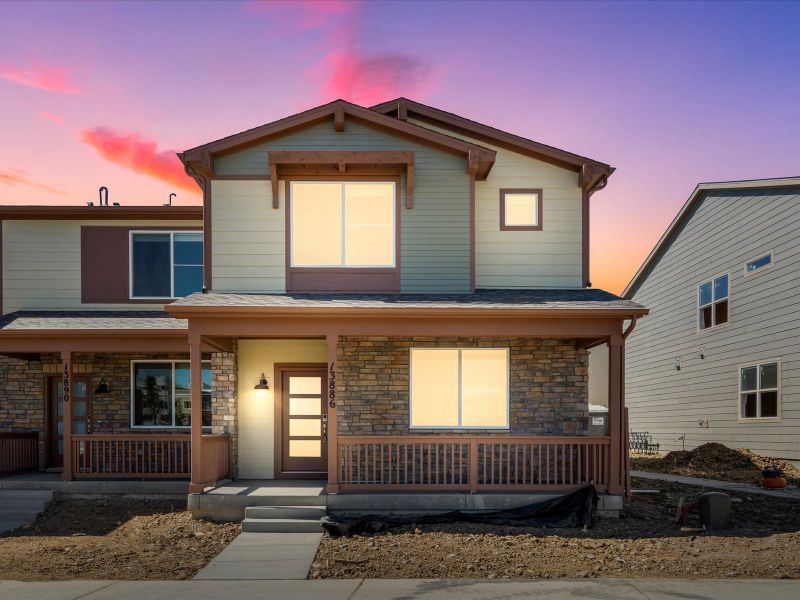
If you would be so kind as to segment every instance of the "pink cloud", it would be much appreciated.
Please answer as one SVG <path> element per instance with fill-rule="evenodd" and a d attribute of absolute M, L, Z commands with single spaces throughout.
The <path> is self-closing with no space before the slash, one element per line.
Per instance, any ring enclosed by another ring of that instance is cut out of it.
<path fill-rule="evenodd" d="M 0 77 L 17 84 L 33 88 L 57 93 L 72 94 L 83 93 L 71 80 L 69 69 L 62 68 L 39 63 L 27 68 L 20 68 L 12 66 L 5 66 L 0 69 Z"/>
<path fill-rule="evenodd" d="M 66 195 L 65 192 L 52 187 L 44 183 L 31 179 L 25 171 L 20 169 L 0 169 L 0 183 L 10 186 L 24 185 L 35 188 L 48 193 L 60 195 Z"/>
<path fill-rule="evenodd" d="M 49 121 L 58 125 L 64 125 L 64 118 L 60 115 L 44 111 L 39 112 L 40 119 Z"/>
<path fill-rule="evenodd" d="M 279 22 L 282 28 L 290 27 L 294 33 L 322 28 L 333 17 L 349 13 L 356 9 L 359 3 L 346 0 L 252 0 L 246 4 L 246 9 L 251 12 L 268 12 L 272 20 Z"/>
<path fill-rule="evenodd" d="M 367 106 L 399 96 L 420 95 L 432 83 L 433 71 L 431 65 L 409 54 L 398 52 L 386 52 L 367 55 L 359 51 L 343 50 L 329 55 L 326 60 L 331 72 L 325 88 L 326 99 L 342 98 L 358 104 Z"/>
<path fill-rule="evenodd" d="M 88 145 L 96 150 L 98 154 L 106 160 L 134 171 L 160 180 L 191 192 L 198 193 L 198 188 L 194 180 L 185 174 L 183 166 L 176 156 L 173 150 L 158 151 L 157 143 L 143 138 L 138 132 L 126 133 L 103 127 L 84 130 L 81 135 L 81 140 Z"/>

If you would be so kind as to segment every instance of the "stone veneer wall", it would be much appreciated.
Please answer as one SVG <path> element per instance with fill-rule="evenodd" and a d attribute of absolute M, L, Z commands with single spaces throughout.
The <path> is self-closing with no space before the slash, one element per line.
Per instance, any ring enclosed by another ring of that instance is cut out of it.
<path fill-rule="evenodd" d="M 238 415 L 237 376 L 238 370 L 236 341 L 231 352 L 213 352 L 211 357 L 212 373 L 212 434 L 229 434 L 231 447 L 232 478 L 238 478 Z"/>
<path fill-rule="evenodd" d="M 73 372 L 75 376 L 88 375 L 92 402 L 92 433 L 103 434 L 188 433 L 189 429 L 131 428 L 131 360 L 177 360 L 188 361 L 188 354 L 98 354 L 76 354 L 73 360 Z M 45 414 L 47 375 L 61 376 L 60 356 L 53 354 L 42 354 L 39 361 L 28 361 L 11 358 L 0 358 L 0 432 L 23 431 L 38 431 L 40 466 L 46 466 Z M 212 431 L 232 433 L 232 445 L 235 449 L 236 425 L 236 364 L 235 353 L 215 353 L 212 358 Z M 102 380 L 109 386 L 109 394 L 92 394 Z"/>
<path fill-rule="evenodd" d="M 409 428 L 409 379 L 410 347 L 484 347 L 510 348 L 510 434 L 582 435 L 587 432 L 588 392 L 588 351 L 576 348 L 573 339 L 542 339 L 514 337 L 473 338 L 399 337 L 341 337 L 337 351 L 337 369 L 338 431 L 340 435 L 393 435 L 415 434 Z M 466 433 L 460 430 L 442 429 L 441 433 Z M 482 430 L 468 430 L 469 434 L 482 433 Z"/>

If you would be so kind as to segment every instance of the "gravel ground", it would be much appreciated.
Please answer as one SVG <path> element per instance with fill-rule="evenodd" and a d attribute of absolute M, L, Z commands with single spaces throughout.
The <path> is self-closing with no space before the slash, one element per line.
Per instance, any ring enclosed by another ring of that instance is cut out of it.
<path fill-rule="evenodd" d="M 187 579 L 192 577 L 239 534 L 240 524 L 221 524 L 191 519 L 191 514 L 183 509 L 178 502 L 130 500 L 91 501 L 87 500 L 69 500 L 52 504 L 32 526 L 0 535 L 0 579 L 39 581 L 75 579 L 106 579 L 129 580 L 154 579 Z"/>
<path fill-rule="evenodd" d="M 692 503 L 704 489 L 689 486 L 634 479 L 634 489 L 658 489 L 661 493 L 655 496 L 639 496 L 625 507 L 623 519 L 599 521 L 593 530 L 498 527 L 466 524 L 410 526 L 375 535 L 334 538 L 324 536 L 310 574 L 314 578 L 537 578 L 640 577 L 780 578 L 800 578 L 800 504 L 793 501 L 760 496 L 737 496 L 742 501 L 733 503 L 734 526 L 728 531 L 704 534 L 681 531 L 675 520 L 675 510 L 681 497 Z M 699 525 L 696 513 L 691 515 L 685 525 L 693 528 Z"/>

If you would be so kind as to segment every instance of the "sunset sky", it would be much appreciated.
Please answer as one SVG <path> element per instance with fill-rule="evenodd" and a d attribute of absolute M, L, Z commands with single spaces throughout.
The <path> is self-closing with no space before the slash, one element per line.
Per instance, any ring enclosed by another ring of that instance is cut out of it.
<path fill-rule="evenodd" d="M 654 3 L 352 2 L 340 0 L 285 2 L 4 2 L 0 24 L 0 204 L 81 204 L 96 199 L 99 185 L 110 187 L 110 200 L 128 204 L 162 204 L 174 190 L 178 204 L 200 203 L 199 189 L 184 174 L 174 152 L 279 118 L 340 97 L 366 106 L 402 95 L 532 139 L 610 163 L 617 168 L 606 189 L 592 197 L 592 281 L 595 286 L 619 293 L 698 182 L 800 175 L 800 3 Z"/>

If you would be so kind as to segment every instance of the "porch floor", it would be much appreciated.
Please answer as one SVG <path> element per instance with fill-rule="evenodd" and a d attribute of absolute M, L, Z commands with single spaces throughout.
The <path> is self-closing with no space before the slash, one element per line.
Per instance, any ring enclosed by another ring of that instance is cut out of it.
<path fill-rule="evenodd" d="M 325 482 L 317 480 L 240 480 L 223 482 L 215 486 L 206 488 L 203 494 L 212 495 L 257 497 L 284 497 L 288 496 L 299 497 L 317 497 L 326 495 Z"/>

